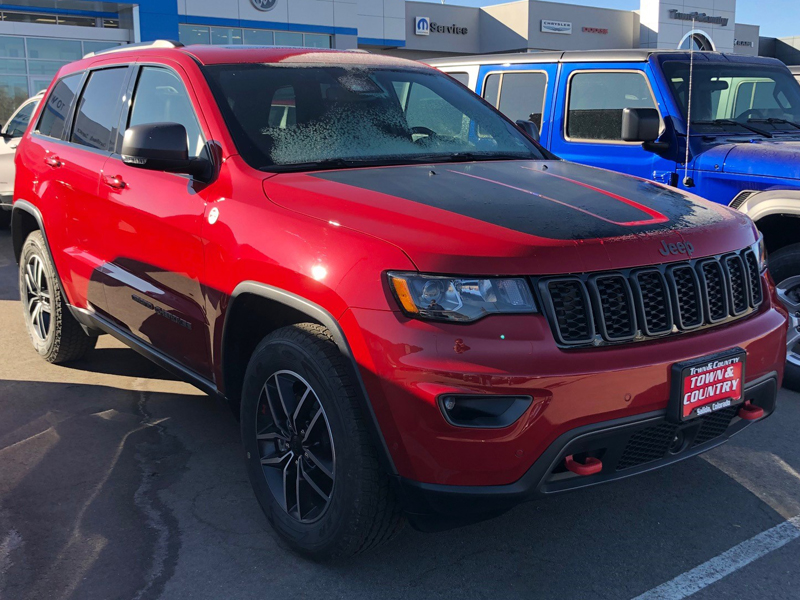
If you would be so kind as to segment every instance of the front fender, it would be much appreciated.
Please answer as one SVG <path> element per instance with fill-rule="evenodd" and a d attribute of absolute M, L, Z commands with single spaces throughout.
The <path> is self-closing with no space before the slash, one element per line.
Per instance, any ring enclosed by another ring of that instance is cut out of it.
<path fill-rule="evenodd" d="M 740 205 L 735 198 L 731 206 L 746 214 L 755 222 L 767 216 L 774 215 L 789 215 L 800 216 L 800 190 L 786 189 L 779 190 L 757 191 L 750 193 Z"/>

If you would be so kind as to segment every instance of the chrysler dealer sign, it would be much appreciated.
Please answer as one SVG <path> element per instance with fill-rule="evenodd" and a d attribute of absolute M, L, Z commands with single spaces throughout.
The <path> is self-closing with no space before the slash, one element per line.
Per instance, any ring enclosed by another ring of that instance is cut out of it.
<path fill-rule="evenodd" d="M 547 20 L 542 19 L 541 22 L 541 32 L 563 34 L 572 34 L 572 23 L 570 22 Z"/>

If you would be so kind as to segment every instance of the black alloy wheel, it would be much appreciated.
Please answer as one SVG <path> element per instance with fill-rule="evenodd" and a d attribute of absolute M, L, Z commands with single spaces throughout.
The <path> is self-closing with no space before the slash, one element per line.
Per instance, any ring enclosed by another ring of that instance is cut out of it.
<path fill-rule="evenodd" d="M 259 443 L 259 456 L 267 483 L 278 504 L 293 518 L 302 523 L 311 523 L 319 519 L 328 508 L 335 484 L 335 450 L 327 416 L 317 394 L 309 383 L 300 375 L 290 370 L 281 370 L 271 375 L 262 388 L 258 404 L 256 420 L 256 438 Z"/>

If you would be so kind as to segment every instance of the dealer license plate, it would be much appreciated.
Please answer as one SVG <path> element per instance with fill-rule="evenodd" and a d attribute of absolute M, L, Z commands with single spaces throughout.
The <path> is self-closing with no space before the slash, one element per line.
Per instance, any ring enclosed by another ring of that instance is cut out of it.
<path fill-rule="evenodd" d="M 673 365 L 673 397 L 671 401 L 670 413 L 674 420 L 685 421 L 700 417 L 744 402 L 743 391 L 746 353 L 740 347 L 715 355 Z"/>

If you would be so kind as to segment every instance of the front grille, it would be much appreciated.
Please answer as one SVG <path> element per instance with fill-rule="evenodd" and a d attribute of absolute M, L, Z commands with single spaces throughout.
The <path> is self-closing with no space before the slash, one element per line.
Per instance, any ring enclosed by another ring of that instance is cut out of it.
<path fill-rule="evenodd" d="M 561 342 L 567 344 L 583 344 L 591 342 L 594 337 L 594 327 L 591 308 L 584 283 L 578 279 L 561 279 L 549 281 L 546 287 L 551 303 L 552 313 L 555 319 L 557 329 Z"/>
<path fill-rule="evenodd" d="M 543 277 L 535 281 L 556 339 L 563 346 L 573 347 L 646 340 L 651 338 L 690 331 L 731 321 L 753 312 L 764 300 L 756 256 L 749 249 L 740 253 L 640 269 L 593 273 L 553 278 Z"/>

